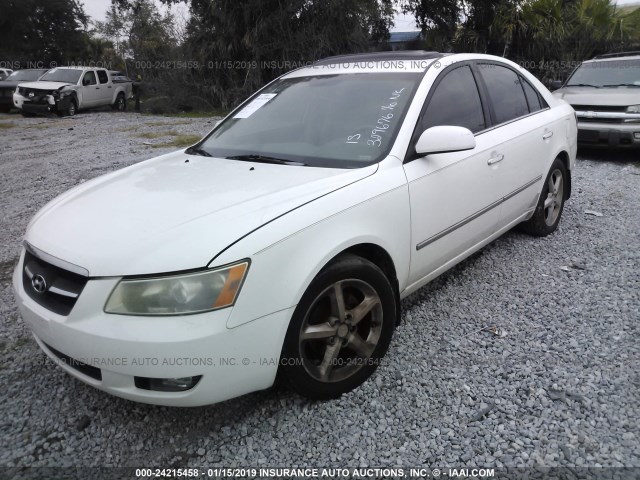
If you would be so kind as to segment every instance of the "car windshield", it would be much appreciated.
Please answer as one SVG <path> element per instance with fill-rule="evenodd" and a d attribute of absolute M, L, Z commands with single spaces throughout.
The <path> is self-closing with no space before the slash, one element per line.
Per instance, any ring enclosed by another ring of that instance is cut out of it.
<path fill-rule="evenodd" d="M 640 86 L 640 59 L 635 60 L 612 60 L 591 62 L 582 64 L 573 74 L 568 81 L 566 86 L 593 86 L 597 87 L 610 86 Z"/>
<path fill-rule="evenodd" d="M 341 168 L 358 168 L 378 162 L 388 153 L 402 121 L 419 78 L 419 73 L 377 72 L 321 75 L 297 77 L 278 80 L 261 91 L 228 118 L 194 151 L 204 155 L 242 160 Z"/>
<path fill-rule="evenodd" d="M 61 82 L 75 84 L 78 82 L 82 73 L 82 70 L 72 69 L 60 69 L 54 68 L 46 73 L 40 80 L 45 81 Z"/>
<path fill-rule="evenodd" d="M 36 80 L 46 72 L 46 70 L 19 70 L 14 72 L 4 80 L 9 81 L 32 81 Z"/>

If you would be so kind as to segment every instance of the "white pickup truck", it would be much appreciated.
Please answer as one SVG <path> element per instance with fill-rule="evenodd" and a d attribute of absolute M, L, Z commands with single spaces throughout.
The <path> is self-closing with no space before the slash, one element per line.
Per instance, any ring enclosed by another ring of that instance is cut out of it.
<path fill-rule="evenodd" d="M 38 113 L 56 113 L 61 116 L 73 116 L 79 110 L 109 105 L 116 110 L 125 111 L 128 98 L 132 98 L 132 83 L 119 81 L 114 82 L 110 72 L 102 68 L 80 67 L 59 67 L 50 70 L 37 81 L 19 84 L 13 96 L 14 105 L 26 116 Z"/>

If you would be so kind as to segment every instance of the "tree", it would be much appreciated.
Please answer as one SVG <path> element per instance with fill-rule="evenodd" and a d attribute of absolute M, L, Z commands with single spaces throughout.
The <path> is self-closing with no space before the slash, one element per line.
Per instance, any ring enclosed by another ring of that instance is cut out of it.
<path fill-rule="evenodd" d="M 391 0 L 292 0 L 285 2 L 278 0 L 191 0 L 190 7 L 191 16 L 186 33 L 185 56 L 196 60 L 208 69 L 208 94 L 213 95 L 221 106 L 227 107 L 290 68 L 291 63 L 302 64 L 327 56 L 345 53 L 369 51 L 372 45 L 387 38 L 393 15 L 393 5 Z"/>
<path fill-rule="evenodd" d="M 0 0 L 0 55 L 1 59 L 11 59 L 15 62 L 41 62 L 48 64 L 54 61 L 58 63 L 69 62 L 81 57 L 86 50 L 86 31 L 88 19 L 79 0 Z"/>
<path fill-rule="evenodd" d="M 414 15 L 416 19 L 416 25 L 420 28 L 429 48 L 440 51 L 449 51 L 456 32 L 461 12 L 461 4 L 456 0 L 401 0 L 398 2 L 404 13 L 410 13 Z"/>

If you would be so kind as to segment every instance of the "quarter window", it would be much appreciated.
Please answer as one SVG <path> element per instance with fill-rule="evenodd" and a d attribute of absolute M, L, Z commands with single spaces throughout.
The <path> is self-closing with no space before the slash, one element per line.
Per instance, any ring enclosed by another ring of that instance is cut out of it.
<path fill-rule="evenodd" d="M 422 130 L 435 126 L 446 125 L 466 127 L 474 133 L 486 128 L 482 106 L 476 83 L 471 70 L 469 66 L 463 66 L 446 73 L 435 89 L 422 119 Z"/>
<path fill-rule="evenodd" d="M 529 108 L 529 111 L 532 113 L 541 110 L 542 108 L 540 101 L 539 95 L 535 89 L 525 80 L 521 78 L 521 84 L 524 91 Z"/>
<path fill-rule="evenodd" d="M 513 71 L 508 68 L 493 64 L 479 64 L 479 69 L 486 85 L 495 115 L 495 121 L 498 125 L 530 113 L 521 82 L 521 78 Z"/>
<path fill-rule="evenodd" d="M 106 71 L 102 70 L 98 70 L 97 73 L 100 84 L 104 84 L 108 83 L 108 77 Z"/>

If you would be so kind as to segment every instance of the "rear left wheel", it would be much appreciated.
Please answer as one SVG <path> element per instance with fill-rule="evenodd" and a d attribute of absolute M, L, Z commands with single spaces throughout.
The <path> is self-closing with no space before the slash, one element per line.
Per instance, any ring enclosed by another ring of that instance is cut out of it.
<path fill-rule="evenodd" d="M 123 94 L 119 94 L 116 99 L 112 106 L 113 109 L 117 111 L 125 111 L 126 109 L 126 100 Z"/>
<path fill-rule="evenodd" d="M 557 228 L 563 211 L 565 198 L 565 191 L 567 179 L 567 171 L 562 161 L 557 157 L 552 165 L 545 182 L 536 208 L 532 217 L 520 225 L 521 230 L 534 236 L 542 237 L 553 233 Z"/>
<path fill-rule="evenodd" d="M 353 255 L 344 255 L 321 272 L 311 284 L 303 296 L 295 311 L 285 339 L 281 364 L 283 372 L 291 387 L 304 396 L 315 399 L 325 399 L 334 398 L 355 388 L 364 382 L 375 370 L 388 349 L 396 322 L 395 296 L 391 284 L 383 272 L 373 263 Z"/>

